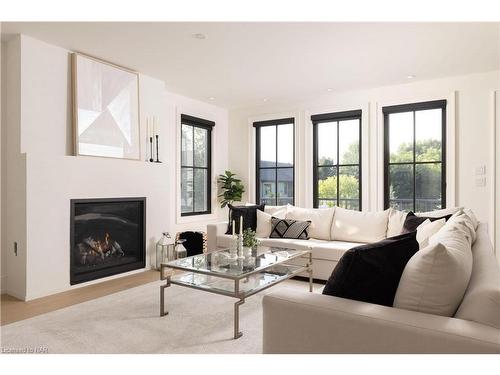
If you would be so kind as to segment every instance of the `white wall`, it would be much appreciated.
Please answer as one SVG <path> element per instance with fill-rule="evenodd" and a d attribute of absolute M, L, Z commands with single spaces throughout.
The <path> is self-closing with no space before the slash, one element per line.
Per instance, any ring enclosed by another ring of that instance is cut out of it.
<path fill-rule="evenodd" d="M 1 276 L 7 277 L 5 290 L 10 294 L 19 298 L 24 298 L 26 287 L 26 261 L 27 257 L 26 248 L 26 155 L 20 153 L 20 105 L 21 89 L 20 85 L 21 59 L 21 39 L 17 37 L 12 39 L 6 44 L 2 43 L 3 75 L 5 79 L 2 83 L 3 116 L 2 121 L 2 234 L 2 263 L 5 263 L 5 274 L 3 271 Z M 18 246 L 17 256 L 14 252 L 14 241 Z"/>
<path fill-rule="evenodd" d="M 221 145 L 227 145 L 227 110 L 168 92 L 162 81 L 140 74 L 141 128 L 145 131 L 145 116 L 158 116 L 160 120 L 160 154 L 161 164 L 136 161 L 72 156 L 72 142 L 69 51 L 25 36 L 20 36 L 20 110 L 21 126 L 20 151 L 26 154 L 26 273 L 26 285 L 24 295 L 14 294 L 27 300 L 69 289 L 69 244 L 70 198 L 83 198 L 146 196 L 147 200 L 146 230 L 147 244 L 147 269 L 154 258 L 154 244 L 165 230 L 173 232 L 183 229 L 205 230 L 207 222 L 216 221 L 225 214 L 216 209 L 216 191 L 213 192 L 214 215 L 202 218 L 191 218 L 187 223 L 176 216 L 176 197 L 179 183 L 176 179 L 176 157 L 179 153 L 176 133 L 180 111 L 186 111 L 191 115 L 201 115 L 205 118 L 216 122 L 213 139 L 217 152 L 213 157 L 213 179 L 227 167 L 227 149 Z M 145 137 L 142 137 L 142 160 L 146 159 Z M 12 275 L 9 268 L 8 272 L 9 286 Z M 8 287 L 8 293 L 13 294 L 13 287 Z"/>
<path fill-rule="evenodd" d="M 453 160 L 449 160 L 447 173 L 455 183 L 455 203 L 452 198 L 450 204 L 470 206 L 482 221 L 491 221 L 494 214 L 492 198 L 492 182 L 494 177 L 491 135 L 493 130 L 492 116 L 493 112 L 492 92 L 500 87 L 499 71 L 462 76 L 378 88 L 320 95 L 317 99 L 305 102 L 278 104 L 271 103 L 258 107 L 233 110 L 229 112 L 229 151 L 230 169 L 242 177 L 250 191 L 245 199 L 254 201 L 254 150 L 252 122 L 257 119 L 274 118 L 293 115 L 296 117 L 297 149 L 296 165 L 298 182 L 296 199 L 297 205 L 312 207 L 312 126 L 310 120 L 312 114 L 355 109 L 363 109 L 363 132 L 368 141 L 364 140 L 363 168 L 366 172 L 363 177 L 363 209 L 374 210 L 383 208 L 382 162 L 383 158 L 382 147 L 383 126 L 380 108 L 385 105 L 439 99 L 448 99 L 448 121 L 451 128 L 455 127 L 455 134 L 450 134 L 448 147 L 453 148 L 452 143 L 455 137 L 455 175 L 453 179 Z M 474 167 L 485 164 L 487 173 L 487 186 L 482 187 L 475 186 Z M 449 192 L 453 193 L 452 185 Z"/>
<path fill-rule="evenodd" d="M 4 78 L 3 72 L 4 68 L 2 62 L 2 55 L 3 45 L 0 44 L 0 102 L 0 293 L 4 293 L 6 290 L 6 259 L 4 259 L 3 252 L 1 251 L 2 245 L 2 214 L 1 216 L 2 200 L 1 198 L 2 194 L 2 189 L 3 181 L 1 172 L 2 168 L 2 131 L 3 127 L 1 126 L 3 122 L 2 107 L 2 93 L 4 90 L 2 83 Z M 1 34 L 2 24 L 0 21 L 0 36 Z"/>

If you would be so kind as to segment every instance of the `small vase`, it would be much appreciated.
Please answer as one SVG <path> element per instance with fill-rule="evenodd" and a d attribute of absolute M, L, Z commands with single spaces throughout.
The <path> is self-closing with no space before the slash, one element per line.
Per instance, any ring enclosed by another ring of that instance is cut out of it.
<path fill-rule="evenodd" d="M 243 247 L 243 251 L 242 252 L 244 257 L 246 258 L 251 256 L 252 254 L 252 247 Z"/>

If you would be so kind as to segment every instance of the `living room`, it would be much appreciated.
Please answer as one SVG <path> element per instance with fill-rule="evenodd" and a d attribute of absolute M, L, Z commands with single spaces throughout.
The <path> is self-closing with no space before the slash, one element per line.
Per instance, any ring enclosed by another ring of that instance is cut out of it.
<path fill-rule="evenodd" d="M 91 14 L 80 23 L 67 13 L 54 23 L 52 18 L 1 17 L 1 346 L 3 354 L 98 354 L 468 354 L 500 354 L 500 26 L 489 12 L 468 20 L 466 7 L 461 19 L 409 19 L 396 13 L 390 23 L 385 16 L 333 19 L 318 16 L 262 19 L 235 14 L 222 22 L 218 16 L 192 18 L 181 12 L 177 19 L 162 20 L 128 16 L 108 22 Z"/>

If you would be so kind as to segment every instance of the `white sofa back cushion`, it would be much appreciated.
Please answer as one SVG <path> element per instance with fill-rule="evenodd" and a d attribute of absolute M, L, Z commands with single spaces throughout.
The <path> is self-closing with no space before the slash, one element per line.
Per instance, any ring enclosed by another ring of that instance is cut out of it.
<path fill-rule="evenodd" d="M 448 208 L 437 210 L 425 212 L 416 212 L 415 214 L 416 216 L 427 217 L 435 218 L 438 217 L 443 217 L 448 215 L 452 215 L 456 213 L 462 209 L 462 207 L 455 207 L 451 208 Z"/>
<path fill-rule="evenodd" d="M 391 237 L 399 235 L 402 233 L 407 214 L 407 212 L 397 210 L 393 208 L 389 208 L 387 232 L 386 237 Z"/>
<path fill-rule="evenodd" d="M 264 210 L 264 212 L 271 215 L 275 215 L 276 212 L 280 213 L 283 211 L 281 210 L 285 210 L 285 214 L 288 208 L 288 205 L 277 206 L 265 205 Z M 277 217 L 276 215 L 275 217 Z"/>
<path fill-rule="evenodd" d="M 480 224 L 477 228 L 477 240 L 472 248 L 473 262 L 473 269 L 470 281 L 462 302 L 455 316 L 456 318 L 469 320 L 495 327 L 500 329 L 500 269 L 496 261 L 492 245 L 487 232 L 487 224 Z"/>
<path fill-rule="evenodd" d="M 377 242 L 386 238 L 387 231 L 389 210 L 374 212 L 365 212 L 345 209 L 336 207 L 331 228 L 331 240 L 366 243 Z"/>
<path fill-rule="evenodd" d="M 276 218 L 285 219 L 286 214 L 287 210 L 286 206 L 285 206 L 279 210 L 274 210 L 273 215 L 267 213 L 260 210 L 256 210 L 257 214 L 257 218 L 256 237 L 261 238 L 268 238 L 272 230 L 271 216 Z"/>
<path fill-rule="evenodd" d="M 462 221 L 463 212 L 460 216 L 450 218 L 448 222 L 433 236 L 429 240 L 429 246 L 418 251 L 409 261 L 404 270 L 397 289 L 393 306 L 398 308 L 451 317 L 454 315 L 463 297 L 471 276 L 472 268 L 471 236 Z"/>
<path fill-rule="evenodd" d="M 333 217 L 334 217 L 335 208 L 316 209 L 314 208 L 302 208 L 289 205 L 287 209 L 286 219 L 298 220 L 303 221 L 310 220 L 311 224 L 309 227 L 309 234 L 310 238 L 325 240 L 331 240 L 330 235 Z"/>

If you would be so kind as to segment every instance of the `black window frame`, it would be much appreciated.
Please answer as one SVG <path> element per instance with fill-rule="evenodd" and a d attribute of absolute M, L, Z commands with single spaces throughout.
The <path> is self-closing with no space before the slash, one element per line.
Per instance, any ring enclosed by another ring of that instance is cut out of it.
<path fill-rule="evenodd" d="M 182 206 L 181 209 L 181 217 L 187 216 L 206 215 L 212 213 L 211 200 L 212 195 L 211 188 L 212 164 L 212 132 L 215 122 L 184 114 L 181 114 L 181 138 L 180 136 L 181 146 L 180 148 L 181 152 L 180 164 L 181 176 L 180 180 L 181 186 L 181 195 L 183 190 L 182 181 L 182 172 L 183 168 L 193 170 L 193 212 L 182 212 Z M 183 165 L 182 162 L 182 125 L 186 125 L 207 130 L 207 167 L 194 166 L 194 133 L 193 136 L 193 166 Z M 206 195 L 207 199 L 206 210 L 202 211 L 195 211 L 195 187 L 194 170 L 197 169 L 203 169 L 207 171 L 207 178 Z"/>
<path fill-rule="evenodd" d="M 446 135 L 447 121 L 446 123 L 447 109 L 447 99 L 413 103 L 390 106 L 382 107 L 384 123 L 384 209 L 390 208 L 389 169 L 389 165 L 412 165 L 413 171 L 413 212 L 415 212 L 416 206 L 416 166 L 420 164 L 441 164 L 441 209 L 446 208 L 446 191 L 447 187 L 446 178 Z M 416 117 L 415 112 L 425 110 L 430 110 L 432 109 L 442 109 L 442 120 L 441 124 L 442 128 L 441 138 L 441 161 L 429 161 L 420 162 L 416 161 Z M 389 115 L 396 113 L 404 113 L 405 112 L 413 112 L 413 161 L 409 162 L 393 163 L 390 162 L 390 132 Z"/>
<path fill-rule="evenodd" d="M 256 203 L 260 205 L 260 169 L 271 169 L 275 170 L 275 187 L 276 191 L 275 204 L 276 206 L 278 202 L 278 198 L 277 194 L 278 190 L 278 169 L 293 169 L 293 190 L 292 205 L 294 205 L 296 192 L 295 185 L 295 161 L 295 117 L 285 118 L 270 120 L 254 122 L 253 126 L 256 132 L 256 156 L 255 165 L 256 169 L 255 173 L 256 177 Z M 272 167 L 260 167 L 260 152 L 261 151 L 260 132 L 261 128 L 268 126 L 276 126 L 276 166 Z M 278 146 L 279 142 L 278 137 L 278 125 L 285 125 L 288 124 L 292 124 L 293 128 L 293 163 L 292 167 L 278 167 Z"/>
<path fill-rule="evenodd" d="M 349 110 L 351 111 L 346 111 L 312 115 L 311 119 L 313 126 L 313 208 L 319 208 L 319 180 L 318 171 L 320 167 L 331 167 L 336 168 L 337 174 L 337 195 L 336 199 L 321 199 L 336 201 L 335 207 L 341 207 L 339 204 L 340 200 L 339 187 L 340 183 L 339 172 L 340 167 L 347 167 L 351 166 L 359 168 L 359 211 L 362 210 L 362 129 L 362 110 Z M 347 120 L 359 120 L 359 149 L 358 164 L 340 164 L 339 146 L 340 144 L 339 127 L 337 124 L 337 164 L 329 165 L 319 165 L 318 154 L 318 124 L 329 122 L 335 122 L 344 121 Z"/>

